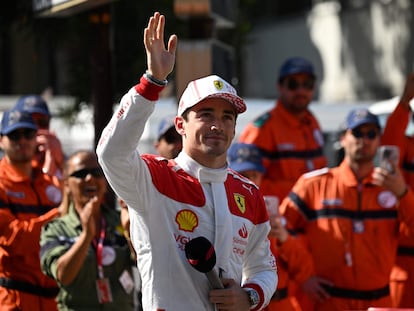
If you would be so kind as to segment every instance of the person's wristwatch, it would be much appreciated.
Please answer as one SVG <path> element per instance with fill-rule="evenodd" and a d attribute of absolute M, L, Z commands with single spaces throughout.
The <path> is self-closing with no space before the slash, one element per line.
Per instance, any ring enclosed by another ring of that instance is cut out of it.
<path fill-rule="evenodd" d="M 258 292 L 256 290 L 252 289 L 248 288 L 250 289 L 246 289 L 246 291 L 248 295 L 249 302 L 251 307 L 254 306 L 258 305 L 260 301 L 260 298 Z"/>

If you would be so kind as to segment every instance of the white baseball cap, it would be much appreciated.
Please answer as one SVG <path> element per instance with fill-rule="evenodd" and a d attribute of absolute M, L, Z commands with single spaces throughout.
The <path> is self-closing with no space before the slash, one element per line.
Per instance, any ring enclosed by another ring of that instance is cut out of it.
<path fill-rule="evenodd" d="M 243 99 L 237 95 L 236 90 L 227 81 L 216 75 L 212 75 L 192 81 L 188 84 L 180 99 L 178 109 L 178 115 L 181 116 L 187 109 L 192 107 L 207 98 L 221 98 L 227 101 L 233 105 L 237 113 L 243 113 L 246 109 L 246 105 Z"/>

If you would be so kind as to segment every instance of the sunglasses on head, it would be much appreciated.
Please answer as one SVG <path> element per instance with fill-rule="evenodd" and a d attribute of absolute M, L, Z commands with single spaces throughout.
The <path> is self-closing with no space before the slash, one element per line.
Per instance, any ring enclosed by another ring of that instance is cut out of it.
<path fill-rule="evenodd" d="M 13 131 L 12 132 L 6 135 L 11 141 L 17 141 L 21 139 L 23 137 L 28 140 L 29 140 L 33 139 L 36 135 L 36 130 L 30 129 L 21 129 Z"/>
<path fill-rule="evenodd" d="M 297 80 L 292 78 L 288 78 L 286 81 L 286 86 L 289 90 L 294 91 L 298 89 L 299 88 L 303 88 L 307 90 L 313 90 L 315 81 L 312 79 L 307 79 L 301 82 L 297 81 Z"/>
<path fill-rule="evenodd" d="M 351 130 L 352 135 L 356 138 L 358 139 L 361 138 L 367 138 L 370 140 L 372 140 L 376 138 L 379 134 L 380 133 L 376 130 L 372 129 L 366 132 L 362 132 L 359 128 Z"/>
<path fill-rule="evenodd" d="M 89 174 L 96 178 L 100 178 L 104 177 L 104 174 L 101 168 L 100 167 L 97 167 L 93 168 L 89 168 L 91 169 L 86 168 L 84 169 L 78 170 L 74 172 L 69 175 L 71 177 L 82 179 L 86 178 Z"/>

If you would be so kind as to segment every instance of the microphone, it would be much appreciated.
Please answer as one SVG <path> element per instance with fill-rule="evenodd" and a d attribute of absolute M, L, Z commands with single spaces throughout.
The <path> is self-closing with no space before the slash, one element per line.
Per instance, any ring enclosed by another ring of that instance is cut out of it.
<path fill-rule="evenodd" d="M 223 289 L 224 287 L 218 275 L 214 269 L 216 262 L 216 256 L 214 247 L 208 239 L 202 236 L 195 238 L 186 243 L 185 248 L 185 253 L 188 261 L 193 268 L 200 272 L 205 273 L 211 285 L 215 289 Z"/>

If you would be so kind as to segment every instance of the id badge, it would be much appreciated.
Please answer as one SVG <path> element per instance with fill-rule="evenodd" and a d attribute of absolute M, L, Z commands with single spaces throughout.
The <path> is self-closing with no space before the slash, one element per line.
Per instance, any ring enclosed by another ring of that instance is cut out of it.
<path fill-rule="evenodd" d="M 109 280 L 106 278 L 96 279 L 96 284 L 98 299 L 99 303 L 103 304 L 112 302 L 112 295 Z"/>
<path fill-rule="evenodd" d="M 122 286 L 127 294 L 131 294 L 135 286 L 134 283 L 133 279 L 129 272 L 126 270 L 125 269 L 119 278 L 119 280 Z"/>
<path fill-rule="evenodd" d="M 363 233 L 365 228 L 364 227 L 364 222 L 361 220 L 354 220 L 353 223 L 353 232 L 356 233 Z"/>

